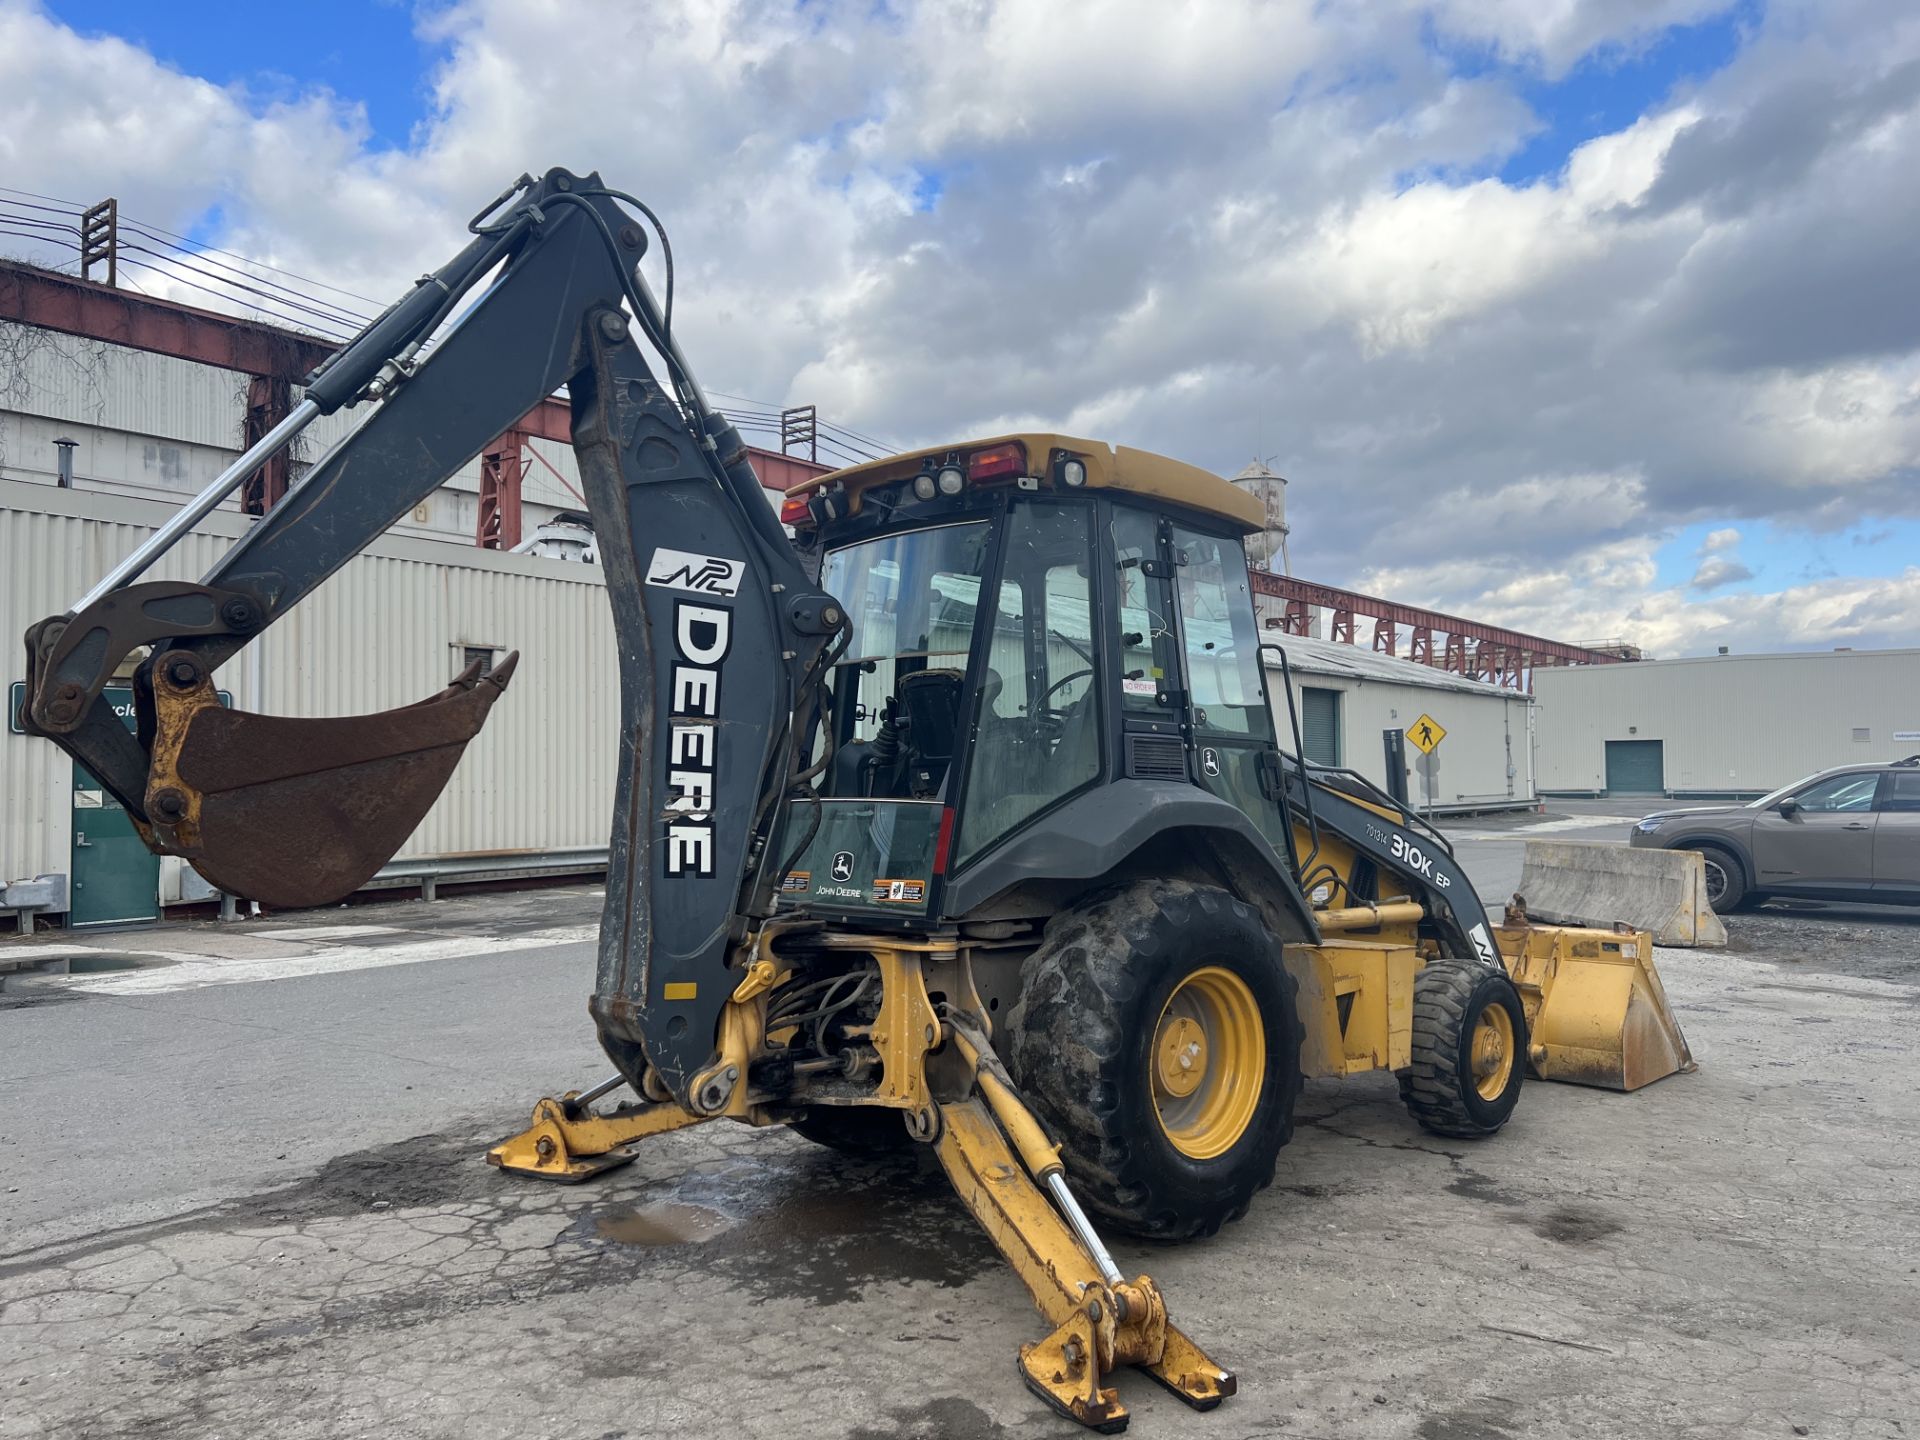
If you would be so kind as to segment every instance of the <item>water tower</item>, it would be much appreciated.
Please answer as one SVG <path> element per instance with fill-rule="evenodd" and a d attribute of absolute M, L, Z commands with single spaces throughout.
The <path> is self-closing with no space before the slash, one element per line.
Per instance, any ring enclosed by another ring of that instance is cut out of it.
<path fill-rule="evenodd" d="M 1261 503 L 1265 516 L 1262 532 L 1246 537 L 1246 552 L 1250 565 L 1280 574 L 1291 575 L 1288 547 L 1289 529 L 1285 514 L 1285 493 L 1287 481 L 1272 471 L 1265 462 L 1255 459 L 1233 477 L 1230 482 L 1252 493 Z"/>

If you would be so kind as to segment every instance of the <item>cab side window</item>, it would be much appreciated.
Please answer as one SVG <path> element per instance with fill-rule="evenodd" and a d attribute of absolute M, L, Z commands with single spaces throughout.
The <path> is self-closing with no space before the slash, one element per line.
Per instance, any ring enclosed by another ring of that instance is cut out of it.
<path fill-rule="evenodd" d="M 1120 636 L 1122 705 L 1128 713 L 1154 713 L 1163 709 L 1163 694 L 1179 687 L 1178 659 L 1164 578 L 1155 578 L 1148 568 L 1160 566 L 1159 521 L 1146 512 L 1115 506 L 1112 521 Z"/>
<path fill-rule="evenodd" d="M 1176 570 L 1179 604 L 1185 637 L 1194 726 L 1198 729 L 1231 736 L 1267 738 L 1271 723 L 1263 699 L 1258 641 L 1245 555 L 1238 541 L 1201 534 L 1176 526 L 1173 533 L 1179 561 Z"/>

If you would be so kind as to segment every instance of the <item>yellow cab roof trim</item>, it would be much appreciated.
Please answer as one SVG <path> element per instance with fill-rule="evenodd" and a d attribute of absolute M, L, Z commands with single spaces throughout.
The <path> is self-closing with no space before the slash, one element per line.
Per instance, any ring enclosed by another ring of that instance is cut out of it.
<path fill-rule="evenodd" d="M 866 489 L 913 477 L 926 463 L 1018 441 L 1025 448 L 1029 474 L 1048 475 L 1053 452 L 1063 451 L 1083 460 L 1087 470 L 1087 489 L 1107 488 L 1179 505 L 1229 521 L 1245 533 L 1259 531 L 1265 524 L 1264 507 L 1254 495 L 1197 466 L 1142 450 L 1053 433 L 1023 432 L 925 448 L 818 475 L 786 490 L 787 497 L 807 496 L 827 486 L 841 485 L 855 502 Z"/>

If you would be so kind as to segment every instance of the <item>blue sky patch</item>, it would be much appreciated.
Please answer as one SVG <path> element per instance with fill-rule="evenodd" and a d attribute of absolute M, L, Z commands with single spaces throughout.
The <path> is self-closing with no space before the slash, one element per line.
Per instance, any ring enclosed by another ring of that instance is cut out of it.
<path fill-rule="evenodd" d="M 1725 67 L 1734 57 L 1757 15 L 1756 0 L 1741 0 L 1717 16 L 1694 25 L 1670 27 L 1632 48 L 1609 47 L 1589 53 L 1556 81 L 1504 62 L 1489 47 L 1473 46 L 1428 31 L 1428 44 L 1461 77 L 1507 76 L 1538 118 L 1539 128 L 1489 172 L 1507 184 L 1518 186 L 1558 174 L 1573 151 L 1591 139 L 1626 129 L 1644 115 L 1661 107 L 1677 88 L 1697 82 Z"/>
<path fill-rule="evenodd" d="M 135 0 L 44 0 L 46 11 L 84 37 L 115 36 L 148 51 L 163 64 L 219 85 L 244 87 L 255 105 L 321 88 L 364 106 L 376 148 L 405 146 L 415 124 L 426 117 L 431 99 L 426 76 L 439 57 L 439 48 L 422 43 L 414 34 L 415 6 L 402 0 L 335 0 L 328 4 L 245 4 L 224 0 L 162 6 Z"/>

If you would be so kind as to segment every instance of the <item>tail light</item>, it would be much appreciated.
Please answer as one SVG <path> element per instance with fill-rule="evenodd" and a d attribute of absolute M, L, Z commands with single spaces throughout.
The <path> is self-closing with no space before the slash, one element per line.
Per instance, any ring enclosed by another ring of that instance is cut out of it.
<path fill-rule="evenodd" d="M 955 811 L 951 806 L 943 807 L 938 827 L 935 848 L 931 870 L 933 875 L 942 876 L 946 873 L 950 852 L 955 820 Z"/>
<path fill-rule="evenodd" d="M 810 525 L 811 519 L 807 497 L 803 496 L 790 496 L 785 498 L 780 511 L 781 524 L 793 526 Z"/>
<path fill-rule="evenodd" d="M 1027 459 L 1024 446 L 1018 442 L 1009 442 L 974 452 L 968 458 L 968 476 L 970 481 L 977 482 L 988 479 L 1020 476 L 1027 472 Z"/>

